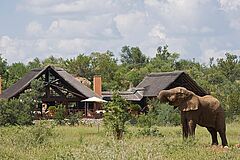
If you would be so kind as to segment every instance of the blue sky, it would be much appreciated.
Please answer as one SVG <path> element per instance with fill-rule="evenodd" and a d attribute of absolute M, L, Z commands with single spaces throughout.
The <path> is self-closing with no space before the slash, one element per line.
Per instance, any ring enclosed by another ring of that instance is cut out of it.
<path fill-rule="evenodd" d="M 37 57 L 43 59 L 51 55 L 58 57 L 71 58 L 81 53 L 89 54 L 94 51 L 103 52 L 107 50 L 112 51 L 118 58 L 122 45 L 139 46 L 143 53 L 151 57 L 155 55 L 157 47 L 168 44 L 170 51 L 180 52 L 181 58 L 190 59 L 194 58 L 198 61 L 207 63 L 210 57 L 224 57 L 225 52 L 230 52 L 240 56 L 240 0 L 0 0 L 0 52 L 3 57 L 7 59 L 9 63 L 20 62 L 27 62 Z"/>

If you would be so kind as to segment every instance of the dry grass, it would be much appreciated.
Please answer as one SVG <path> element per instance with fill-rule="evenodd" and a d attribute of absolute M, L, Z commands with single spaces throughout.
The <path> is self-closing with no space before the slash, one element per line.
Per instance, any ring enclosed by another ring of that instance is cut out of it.
<path fill-rule="evenodd" d="M 70 159 L 84 159 L 88 160 L 103 159 L 142 159 L 179 159 L 207 159 L 205 160 L 214 159 L 240 159 L 240 149 L 234 146 L 239 143 L 240 123 L 231 123 L 233 124 L 228 124 L 227 133 L 228 140 L 230 145 L 230 149 L 224 149 L 219 146 L 215 147 L 210 146 L 210 136 L 205 128 L 199 127 L 197 128 L 196 139 L 185 142 L 182 141 L 180 126 L 176 127 L 160 127 L 158 128 L 162 136 L 134 136 L 131 134 L 127 134 L 124 140 L 118 141 L 109 136 L 105 136 L 101 127 L 99 132 L 97 131 L 97 127 L 90 127 L 80 126 L 76 127 L 64 126 L 58 126 L 53 129 L 51 134 L 47 135 L 45 132 L 41 132 L 45 138 L 42 143 L 32 143 L 33 140 L 36 140 L 36 133 L 31 131 L 35 128 L 27 127 L 8 127 L 0 128 L 0 159 Z M 137 133 L 137 128 L 131 127 L 129 130 L 133 133 Z M 43 131 L 47 127 L 42 126 L 41 125 Z"/>

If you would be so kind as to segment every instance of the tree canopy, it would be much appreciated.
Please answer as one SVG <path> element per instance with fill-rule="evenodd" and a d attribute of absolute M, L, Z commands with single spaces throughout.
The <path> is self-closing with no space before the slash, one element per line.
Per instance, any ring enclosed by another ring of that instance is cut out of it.
<path fill-rule="evenodd" d="M 230 53 L 226 53 L 224 58 L 213 57 L 209 59 L 208 65 L 198 62 L 194 59 L 180 59 L 180 54 L 175 52 L 170 52 L 167 45 L 163 46 L 159 46 L 156 51 L 155 55 L 153 57 L 149 57 L 141 51 L 139 47 L 123 46 L 118 59 L 112 51 L 100 52 L 94 52 L 88 55 L 81 53 L 75 57 L 67 59 L 51 56 L 42 60 L 36 58 L 26 64 L 21 62 L 8 64 L 6 59 L 0 56 L 0 71 L 3 81 L 3 89 L 5 89 L 14 83 L 30 70 L 34 68 L 43 67 L 47 65 L 52 65 L 58 67 L 62 67 L 74 76 L 80 76 L 86 78 L 91 81 L 94 75 L 101 75 L 103 80 L 103 90 L 110 90 L 114 91 L 116 90 L 123 91 L 135 86 L 148 74 L 152 72 L 166 72 L 180 70 L 187 72 L 195 81 L 207 91 L 218 98 L 222 103 L 229 117 L 233 117 L 240 114 L 240 57 Z"/>

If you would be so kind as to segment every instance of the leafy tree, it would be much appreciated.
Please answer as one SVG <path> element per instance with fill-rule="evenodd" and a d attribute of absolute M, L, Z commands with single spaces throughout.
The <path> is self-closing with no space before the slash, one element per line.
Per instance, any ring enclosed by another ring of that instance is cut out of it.
<path fill-rule="evenodd" d="M 7 86 L 10 86 L 20 79 L 29 71 L 25 65 L 24 63 L 18 62 L 19 63 L 14 63 L 10 66 L 9 66 L 7 71 L 8 73 Z"/>
<path fill-rule="evenodd" d="M 117 65 L 117 59 L 115 59 L 113 53 L 109 51 L 108 51 L 104 53 L 94 52 L 90 55 L 91 57 L 91 61 L 92 69 L 93 73 L 97 75 L 101 75 L 103 80 L 102 86 L 103 90 L 110 90 L 112 89 L 108 87 L 112 85 L 108 85 L 114 81 L 112 81 L 116 71 L 117 71 L 118 66 Z"/>
<path fill-rule="evenodd" d="M 121 58 L 121 62 L 124 64 L 126 64 L 131 67 L 129 68 L 141 67 L 146 64 L 147 64 L 149 60 L 146 56 L 146 55 L 143 54 L 139 48 L 140 47 L 131 47 L 131 48 L 128 46 L 124 46 L 121 51 L 123 52 L 120 54 Z"/>
<path fill-rule="evenodd" d="M 113 98 L 112 96 L 112 101 L 107 103 L 104 107 L 104 108 L 106 111 L 106 113 L 104 115 L 104 123 L 107 130 L 110 130 L 117 139 L 121 139 L 123 138 L 123 134 L 125 131 L 125 126 L 127 121 L 130 120 L 130 113 L 128 112 L 130 104 L 125 100 L 117 93 L 114 93 Z"/>
<path fill-rule="evenodd" d="M 7 69 L 7 63 L 6 59 L 3 58 L 1 54 L 0 55 L 0 75 L 4 75 Z"/>
<path fill-rule="evenodd" d="M 8 75 L 7 68 L 7 60 L 3 58 L 1 54 L 0 55 L 0 75 L 3 81 L 2 85 L 3 84 L 2 88 L 3 86 L 3 89 L 7 88 L 7 82 L 9 74 Z"/>
<path fill-rule="evenodd" d="M 172 53 L 168 51 L 168 47 L 167 45 L 162 48 L 163 47 L 159 47 L 157 50 L 156 56 L 151 59 L 149 64 L 146 66 L 149 71 L 152 72 L 167 72 L 176 70 L 176 62 L 179 57 L 179 54 L 177 53 Z"/>
<path fill-rule="evenodd" d="M 64 62 L 63 58 L 59 57 L 61 58 L 57 58 L 53 56 L 51 56 L 43 60 L 42 64 L 44 65 L 42 66 L 52 65 L 53 66 L 60 67 L 64 67 Z"/>
<path fill-rule="evenodd" d="M 33 118 L 33 111 L 39 102 L 40 97 L 42 96 L 42 91 L 43 83 L 38 80 L 35 80 L 31 85 L 31 89 L 27 89 L 24 93 L 20 94 L 19 98 L 15 98 L 8 100 L 0 100 L 0 125 L 26 125 L 32 124 Z"/>
<path fill-rule="evenodd" d="M 132 86 L 130 87 L 129 88 L 137 86 L 149 72 L 148 71 L 147 69 L 143 67 L 143 68 L 136 69 L 132 69 L 128 72 L 126 74 L 126 79 L 129 83 L 129 86 Z"/>
<path fill-rule="evenodd" d="M 235 82 L 233 81 L 238 80 L 240 79 L 240 59 L 235 55 L 228 53 L 224 54 L 226 55 L 226 59 L 222 59 L 224 58 L 217 59 L 218 67 L 221 71 L 223 75 L 228 78 L 231 82 Z"/>
<path fill-rule="evenodd" d="M 32 60 L 33 61 L 28 62 L 27 67 L 29 70 L 36 68 L 38 68 L 42 67 L 42 64 L 40 60 L 39 61 L 39 57 L 38 59 L 37 57 Z"/>
<path fill-rule="evenodd" d="M 88 79 L 91 79 L 93 76 L 92 68 L 91 66 L 91 62 L 92 58 L 89 56 L 87 56 L 83 54 L 79 54 L 76 58 L 68 59 L 65 61 L 65 67 L 69 73 L 73 74 L 74 75 L 84 77 Z"/>

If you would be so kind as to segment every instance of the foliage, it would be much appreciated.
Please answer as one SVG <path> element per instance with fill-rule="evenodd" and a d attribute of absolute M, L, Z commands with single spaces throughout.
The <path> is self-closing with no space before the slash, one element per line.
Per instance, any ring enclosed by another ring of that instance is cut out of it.
<path fill-rule="evenodd" d="M 83 77 L 89 79 L 91 79 L 93 75 L 91 64 L 91 59 L 93 59 L 89 56 L 87 56 L 83 54 L 79 54 L 76 58 L 68 59 L 65 61 L 65 67 L 69 73 L 70 73 L 74 75 Z"/>
<path fill-rule="evenodd" d="M 28 140 L 29 142 L 27 143 L 31 143 L 33 145 L 37 145 L 47 143 L 51 137 L 52 138 L 55 135 L 53 131 L 54 127 L 53 125 L 48 123 L 42 122 L 38 122 L 38 123 L 28 128 L 22 135 L 23 137 L 23 134 L 28 134 L 25 136 L 28 136 Z M 27 132 L 29 133 L 26 133 Z"/>
<path fill-rule="evenodd" d="M 57 111 L 57 107 L 55 106 L 49 106 L 48 109 L 49 112 L 55 113 Z"/>
<path fill-rule="evenodd" d="M 42 65 L 41 60 L 40 62 L 39 58 L 34 58 L 32 61 L 28 62 L 27 69 L 28 67 L 28 71 L 29 70 L 36 68 L 40 68 Z"/>
<path fill-rule="evenodd" d="M 113 80 L 114 75 L 117 70 L 117 60 L 114 56 L 112 52 L 108 51 L 107 51 L 104 53 L 94 52 L 90 55 L 91 59 L 92 72 L 96 75 L 101 75 L 102 79 L 102 86 L 103 90 L 107 90 L 110 89 L 109 86 L 113 86 L 113 87 L 115 86 L 111 84 Z"/>
<path fill-rule="evenodd" d="M 0 124 L 1 126 L 10 125 L 27 125 L 32 124 L 33 118 L 33 111 L 39 102 L 39 100 L 42 94 L 41 92 L 43 83 L 37 80 L 36 80 L 31 83 L 31 89 L 27 89 L 24 93 L 20 94 L 19 98 L 18 99 L 14 98 L 9 100 L 0 100 Z"/>
<path fill-rule="evenodd" d="M 128 111 L 130 104 L 125 100 L 117 93 L 114 93 L 113 98 L 112 96 L 112 101 L 107 103 L 104 107 L 104 108 L 106 111 L 106 113 L 104 113 L 104 122 L 106 129 L 113 133 L 114 137 L 118 138 L 116 139 L 121 139 L 123 138 L 123 134 L 125 131 L 125 126 L 127 121 L 130 120 L 130 114 Z"/>
<path fill-rule="evenodd" d="M 180 123 L 180 117 L 178 111 L 173 109 L 173 107 L 166 104 L 161 104 L 157 99 L 153 99 L 148 101 L 148 108 L 149 110 L 147 114 L 143 114 L 138 117 L 137 122 L 138 120 L 138 125 L 144 127 L 142 126 L 149 127 L 149 128 L 154 125 L 165 125 L 163 126 L 170 125 L 179 125 Z"/>
<path fill-rule="evenodd" d="M 125 91 L 130 88 L 138 85 L 146 75 L 152 72 L 167 72 L 181 70 L 187 73 L 205 90 L 213 95 L 221 101 L 222 105 L 226 111 L 227 118 L 231 120 L 235 117 L 240 114 L 238 107 L 240 104 L 239 99 L 240 67 L 240 60 L 239 56 L 230 53 L 226 53 L 224 58 L 220 58 L 214 57 L 210 58 L 208 63 L 199 63 L 196 58 L 190 59 L 180 59 L 180 54 L 175 52 L 170 52 L 168 45 L 157 47 L 156 54 L 152 57 L 148 57 L 143 53 L 139 47 L 123 46 L 119 56 L 119 61 L 112 51 L 101 52 L 93 52 L 89 55 L 81 53 L 71 59 L 64 60 L 62 57 L 57 58 L 53 56 L 40 60 L 36 58 L 26 64 L 22 63 L 16 63 L 8 64 L 6 59 L 0 56 L 0 73 L 3 80 L 2 87 L 5 89 L 10 86 L 22 77 L 27 72 L 31 69 L 50 65 L 62 67 L 75 76 L 79 76 L 84 77 L 91 81 L 94 75 L 101 75 L 103 84 L 102 85 L 103 90 L 111 91 L 116 90 L 121 91 Z"/>
<path fill-rule="evenodd" d="M 12 84 L 16 81 L 22 78 L 23 76 L 28 70 L 24 64 L 20 62 L 16 63 L 13 63 L 9 69 L 8 70 L 8 82 L 6 83 L 11 84 Z"/>
<path fill-rule="evenodd" d="M 2 85 L 3 89 L 7 88 L 7 82 L 9 78 L 8 79 L 9 75 L 7 71 L 7 60 L 3 58 L 1 54 L 0 55 L 0 75 L 2 79 Z"/>
<path fill-rule="evenodd" d="M 64 120 L 66 117 L 66 111 L 65 106 L 61 104 L 62 105 L 58 105 L 56 108 L 56 111 L 54 115 L 54 117 L 53 117 L 57 124 L 61 125 L 65 124 Z"/>
<path fill-rule="evenodd" d="M 139 48 L 140 47 L 131 47 L 131 48 L 128 46 L 124 46 L 123 48 L 122 46 L 121 61 L 122 63 L 127 65 L 131 68 L 141 67 L 147 63 L 148 63 L 149 59 L 143 54 Z"/>
<path fill-rule="evenodd" d="M 63 58 L 59 57 L 61 58 L 57 58 L 51 55 L 52 56 L 50 56 L 42 61 L 42 65 L 44 66 L 51 65 L 58 67 L 62 67 L 64 63 L 64 62 Z"/>
<path fill-rule="evenodd" d="M 138 130 L 137 135 L 140 136 L 138 135 L 143 136 L 153 136 L 164 137 L 164 136 L 159 130 L 157 127 L 145 127 L 143 128 Z"/>
<path fill-rule="evenodd" d="M 28 126 L 29 127 L 23 126 L 17 126 L 5 127 L 0 129 L 1 131 L 0 135 L 1 144 L 6 145 L 4 144 L 9 143 L 9 145 L 16 146 L 18 146 L 25 150 L 29 149 L 31 147 L 38 147 L 42 145 L 49 145 L 49 142 L 56 134 L 53 132 L 54 126 L 48 123 L 42 122 L 38 122 L 34 125 Z"/>
<path fill-rule="evenodd" d="M 210 136 L 207 130 L 203 127 L 199 127 L 196 132 L 196 140 L 194 141 L 183 142 L 182 139 L 180 126 L 172 127 L 174 126 L 160 127 L 155 128 L 164 136 L 128 136 L 122 141 L 119 141 L 103 135 L 103 130 L 100 126 L 100 131 L 98 132 L 97 126 L 90 127 L 82 126 L 77 127 L 65 126 L 57 126 L 53 128 L 52 126 L 44 125 L 44 127 L 36 126 L 38 131 L 33 133 L 31 131 L 35 126 L 22 127 L 16 126 L 4 127 L 0 127 L 0 159 L 3 160 L 12 159 L 25 160 L 32 159 L 36 160 L 49 159 L 73 159 L 90 160 L 101 159 L 108 160 L 113 159 L 117 160 L 128 159 L 161 159 L 168 160 L 191 159 L 212 159 L 216 160 L 227 159 L 239 160 L 239 148 L 235 148 L 235 144 L 239 143 L 239 133 L 240 123 L 227 124 L 227 134 L 230 141 L 230 145 L 228 150 L 224 149 L 219 146 L 211 147 L 210 142 Z M 127 130 L 129 130 L 136 135 L 139 131 L 137 127 L 132 127 Z M 33 137 L 43 137 L 45 138 L 42 143 L 36 142 L 36 138 Z M 47 132 L 48 128 L 51 134 Z M 34 136 L 36 135 L 45 135 L 43 136 Z M 39 132 L 42 134 L 34 134 Z"/>
<path fill-rule="evenodd" d="M 168 51 L 168 47 L 167 45 L 162 48 L 161 45 L 157 50 L 156 56 L 151 59 L 149 64 L 146 66 L 150 72 L 167 72 L 176 70 L 176 64 L 178 57 L 179 59 L 179 54 L 177 53 L 172 53 Z"/>
<path fill-rule="evenodd" d="M 77 112 L 77 113 L 69 115 L 68 120 L 68 124 L 72 126 L 77 125 L 75 124 L 79 125 L 79 120 L 83 117 L 83 113 L 81 112 Z"/>

